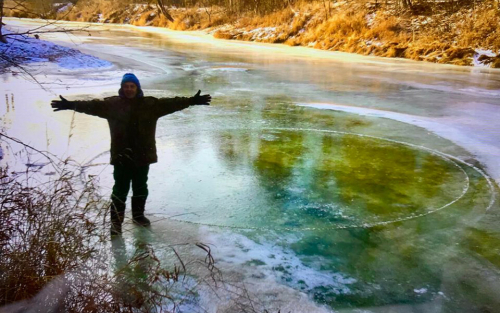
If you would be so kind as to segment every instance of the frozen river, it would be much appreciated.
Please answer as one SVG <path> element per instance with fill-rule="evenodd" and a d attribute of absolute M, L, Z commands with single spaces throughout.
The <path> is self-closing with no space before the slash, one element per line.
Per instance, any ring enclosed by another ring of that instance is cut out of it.
<path fill-rule="evenodd" d="M 274 45 L 216 40 L 205 34 L 107 25 L 70 35 L 54 33 L 41 36 L 111 62 L 112 66 L 95 69 L 67 69 L 41 62 L 29 66 L 45 90 L 15 74 L 1 75 L 1 123 L 7 134 L 63 158 L 70 156 L 87 167 L 88 174 L 99 175 L 105 195 L 112 186 L 112 168 L 109 164 L 109 132 L 106 120 L 66 111 L 53 113 L 48 104 L 60 94 L 70 99 L 90 99 L 116 95 L 122 75 L 131 71 L 139 77 L 145 94 L 158 97 L 191 96 L 199 89 L 212 95 L 213 103 L 208 107 L 193 107 L 160 119 L 157 130 L 158 163 L 151 167 L 147 211 L 154 221 L 149 241 L 159 251 L 170 244 L 196 240 L 213 245 L 213 255 L 228 279 L 245 285 L 260 310 L 290 312 L 497 312 L 500 307 L 500 221 L 497 184 L 500 180 L 500 70 L 457 67 L 369 57 Z M 197 301 L 210 312 L 231 312 L 227 298 L 218 299 L 202 291 Z M 139 230 L 126 221 L 124 238 L 131 248 Z M 31 27 L 38 22 L 8 22 L 21 28 Z"/>

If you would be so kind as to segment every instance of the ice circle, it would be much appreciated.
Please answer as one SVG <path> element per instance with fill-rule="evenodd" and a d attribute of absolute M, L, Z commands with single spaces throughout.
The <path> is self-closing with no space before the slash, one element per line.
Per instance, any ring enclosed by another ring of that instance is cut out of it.
<path fill-rule="evenodd" d="M 386 138 L 332 130 L 288 128 L 260 128 L 256 129 L 231 129 L 206 131 L 204 136 L 194 138 L 190 137 L 164 136 L 166 146 L 161 149 L 170 151 L 169 169 L 161 174 L 174 180 L 160 188 L 168 192 L 167 198 L 157 215 L 184 222 L 221 227 L 248 229 L 280 229 L 301 230 L 370 227 L 419 218 L 444 209 L 459 201 L 468 192 L 470 181 L 466 169 L 476 171 L 487 180 L 492 195 L 490 207 L 494 198 L 491 181 L 483 172 L 455 157 L 425 147 Z M 195 152 L 185 160 L 179 160 L 177 155 L 186 155 L 186 151 Z"/>
<path fill-rule="evenodd" d="M 366 228 L 419 218 L 452 206 L 466 195 L 473 177 L 486 180 L 491 197 L 486 210 L 493 206 L 495 198 L 495 191 L 491 179 L 479 169 L 453 156 L 426 147 L 387 138 L 333 130 L 294 128 L 235 128 L 173 133 L 158 137 L 158 148 L 162 161 L 150 171 L 150 195 L 148 209 L 149 214 L 156 215 L 156 221 L 166 218 L 189 223 L 228 228 L 265 230 L 302 230 Z"/>

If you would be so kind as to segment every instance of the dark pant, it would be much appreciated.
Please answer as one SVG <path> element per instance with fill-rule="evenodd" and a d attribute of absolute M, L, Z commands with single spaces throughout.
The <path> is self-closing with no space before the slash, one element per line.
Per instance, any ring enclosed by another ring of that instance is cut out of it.
<path fill-rule="evenodd" d="M 115 182 L 114 187 L 113 185 L 112 199 L 121 203 L 125 203 L 127 198 L 128 193 L 130 189 L 130 185 L 132 182 L 133 197 L 139 198 L 146 199 L 148 195 L 148 189 L 147 184 L 149 169 L 149 165 L 144 166 L 124 165 L 114 165 L 114 170 L 113 175 Z"/>

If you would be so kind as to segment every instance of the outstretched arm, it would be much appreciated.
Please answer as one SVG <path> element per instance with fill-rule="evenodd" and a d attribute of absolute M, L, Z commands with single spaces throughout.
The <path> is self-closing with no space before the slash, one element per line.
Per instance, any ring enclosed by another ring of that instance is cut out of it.
<path fill-rule="evenodd" d="M 54 100 L 50 103 L 55 112 L 63 110 L 72 110 L 83 113 L 96 116 L 103 118 L 108 118 L 110 115 L 109 108 L 105 105 L 105 101 L 96 99 L 88 101 L 69 101 L 60 95 L 60 100 Z"/>
<path fill-rule="evenodd" d="M 209 105 L 211 101 L 211 96 L 208 94 L 204 95 L 200 95 L 201 91 L 200 89 L 195 96 L 191 97 L 185 97 L 163 98 L 157 99 L 156 112 L 158 116 L 162 116 L 170 114 L 184 109 L 192 105 Z"/>

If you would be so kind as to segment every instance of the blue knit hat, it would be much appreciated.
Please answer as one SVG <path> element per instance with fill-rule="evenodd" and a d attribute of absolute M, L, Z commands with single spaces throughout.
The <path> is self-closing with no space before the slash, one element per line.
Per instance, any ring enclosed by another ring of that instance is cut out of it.
<path fill-rule="evenodd" d="M 141 89 L 141 86 L 139 81 L 137 77 L 132 73 L 125 73 L 123 77 L 121 82 L 121 86 L 122 85 L 127 82 L 131 82 L 135 84 L 138 88 L 139 89 Z"/>
<path fill-rule="evenodd" d="M 142 98 L 144 95 L 139 81 L 137 77 L 132 73 L 125 73 L 123 77 L 121 83 L 121 87 L 124 83 L 129 82 L 131 82 L 135 84 L 137 86 L 138 90 L 136 97 L 138 98 Z M 123 98 L 124 98 L 124 94 L 122 89 L 120 87 L 119 92 L 119 96 Z"/>

